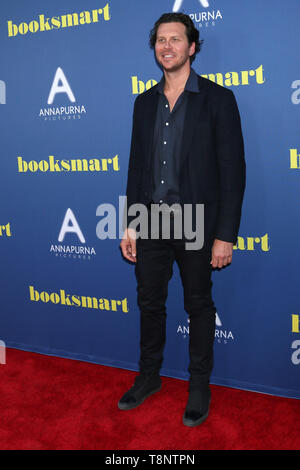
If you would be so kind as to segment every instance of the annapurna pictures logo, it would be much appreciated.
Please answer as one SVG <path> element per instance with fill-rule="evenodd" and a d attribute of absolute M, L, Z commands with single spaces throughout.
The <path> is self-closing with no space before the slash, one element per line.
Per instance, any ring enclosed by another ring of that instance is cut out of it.
<path fill-rule="evenodd" d="M 61 226 L 60 231 L 58 237 L 58 244 L 51 244 L 50 249 L 50 253 L 55 255 L 57 257 L 88 260 L 92 260 L 90 259 L 97 254 L 94 247 L 86 246 L 86 240 L 81 229 L 77 220 L 72 210 L 68 208 L 65 214 L 63 222 Z M 65 244 L 63 243 L 67 234 L 74 234 L 78 239 L 80 243 L 79 245 L 74 243 L 73 245 Z"/>
<path fill-rule="evenodd" d="M 215 337 L 215 341 L 220 344 L 221 343 L 226 344 L 230 341 L 234 341 L 234 337 L 232 331 L 224 329 L 219 315 L 216 312 L 216 320 Z M 191 320 L 187 319 L 187 325 L 179 325 L 177 329 L 177 334 L 180 334 L 183 338 L 187 338 L 189 335 L 189 325 L 190 321 Z"/>
<path fill-rule="evenodd" d="M 84 105 L 77 103 L 75 96 L 68 80 L 62 68 L 58 67 L 55 74 L 50 90 L 47 102 L 48 107 L 40 109 L 39 115 L 43 120 L 47 121 L 79 119 L 86 114 L 86 109 Z M 54 104 L 55 99 L 57 94 L 65 94 L 68 100 L 68 104 L 64 104 L 59 106 Z"/>
<path fill-rule="evenodd" d="M 189 0 L 175 0 L 174 2 L 172 11 L 177 12 L 184 8 L 184 12 L 188 14 L 194 22 L 200 28 L 204 27 L 215 26 L 217 21 L 223 20 L 222 14 L 220 10 L 215 10 L 210 8 L 210 1 L 206 0 L 199 0 L 199 6 L 203 8 L 203 11 L 195 12 L 188 13 L 186 9 L 189 5 Z"/>
<path fill-rule="evenodd" d="M 173 12 L 178 12 L 180 9 L 184 1 L 185 0 L 175 0 L 173 8 Z M 199 0 L 199 2 L 203 7 L 207 8 L 209 7 L 209 3 L 208 0 Z"/>

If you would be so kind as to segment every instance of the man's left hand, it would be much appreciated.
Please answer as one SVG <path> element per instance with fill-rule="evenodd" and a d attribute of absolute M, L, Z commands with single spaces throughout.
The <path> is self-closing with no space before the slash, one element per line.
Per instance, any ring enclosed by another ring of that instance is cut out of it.
<path fill-rule="evenodd" d="M 215 239 L 213 244 L 212 251 L 212 257 L 211 264 L 213 268 L 221 268 L 231 263 L 232 261 L 233 243 L 219 240 Z"/>

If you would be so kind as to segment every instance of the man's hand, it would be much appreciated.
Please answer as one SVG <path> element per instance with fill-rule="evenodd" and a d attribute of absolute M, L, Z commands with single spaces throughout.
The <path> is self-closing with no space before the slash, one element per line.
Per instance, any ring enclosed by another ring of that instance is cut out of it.
<path fill-rule="evenodd" d="M 213 244 L 212 251 L 212 257 L 211 264 L 213 268 L 221 268 L 227 265 L 232 262 L 233 243 L 229 242 L 222 241 L 217 239 L 215 239 Z"/>
<path fill-rule="evenodd" d="M 136 262 L 136 234 L 135 230 L 128 228 L 127 228 L 124 233 L 123 238 L 120 244 L 123 256 L 128 260 L 132 262 Z"/>

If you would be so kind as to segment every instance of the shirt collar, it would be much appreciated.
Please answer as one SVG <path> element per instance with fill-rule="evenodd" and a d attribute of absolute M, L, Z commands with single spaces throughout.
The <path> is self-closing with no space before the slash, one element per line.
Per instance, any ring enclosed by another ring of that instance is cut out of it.
<path fill-rule="evenodd" d="M 190 70 L 190 74 L 186 83 L 184 91 L 187 91 L 197 93 L 199 92 L 198 78 L 196 72 L 195 72 L 192 67 Z M 158 84 L 157 89 L 158 90 L 156 91 L 163 95 L 164 86 L 165 82 L 165 78 L 164 75 Z"/>

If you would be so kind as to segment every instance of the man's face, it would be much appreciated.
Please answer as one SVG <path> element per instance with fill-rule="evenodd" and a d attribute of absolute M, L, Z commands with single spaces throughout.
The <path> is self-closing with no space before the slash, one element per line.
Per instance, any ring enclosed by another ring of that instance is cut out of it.
<path fill-rule="evenodd" d="M 194 41 L 190 46 L 186 33 L 186 28 L 184 24 L 177 22 L 172 22 L 170 23 L 163 23 L 158 27 L 155 46 L 155 52 L 157 60 L 166 71 L 175 71 L 185 66 L 190 61 L 190 57 L 195 53 L 195 45 Z"/>

